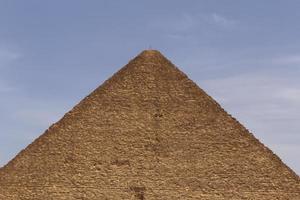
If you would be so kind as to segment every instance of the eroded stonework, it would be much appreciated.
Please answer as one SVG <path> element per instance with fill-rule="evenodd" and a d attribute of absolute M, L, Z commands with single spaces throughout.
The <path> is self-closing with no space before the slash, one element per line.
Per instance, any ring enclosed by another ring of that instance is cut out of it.
<path fill-rule="evenodd" d="M 300 184 L 299 177 L 237 121 L 223 110 L 216 102 L 157 51 L 149 50 L 143 52 L 83 100 L 55 124 L 0 170 L 0 200 L 36 200 L 40 199 L 67 200 L 81 199 L 92 200 L 112 200 L 123 199 L 156 200 L 194 199 L 209 200 L 237 199 L 278 200 L 300 200 Z"/>

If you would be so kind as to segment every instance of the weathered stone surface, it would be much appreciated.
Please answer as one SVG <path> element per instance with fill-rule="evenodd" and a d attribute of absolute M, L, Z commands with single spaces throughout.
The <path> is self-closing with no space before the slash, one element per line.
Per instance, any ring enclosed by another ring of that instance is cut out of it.
<path fill-rule="evenodd" d="M 162 199 L 166 200 L 183 199 L 200 199 L 221 200 L 225 199 L 292 200 L 300 199 L 300 177 L 287 167 L 281 160 L 262 144 L 238 122 L 228 114 L 209 96 L 157 51 L 151 50 L 143 52 L 83 100 L 61 119 L 0 170 L 0 200 L 29 200 L 37 199 L 70 200 L 77 199 L 102 200 L 127 199 Z"/>

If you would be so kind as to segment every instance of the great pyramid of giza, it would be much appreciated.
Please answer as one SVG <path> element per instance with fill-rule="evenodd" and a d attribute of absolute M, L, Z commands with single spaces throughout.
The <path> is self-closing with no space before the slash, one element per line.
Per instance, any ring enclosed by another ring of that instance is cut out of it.
<path fill-rule="evenodd" d="M 236 120 L 223 110 L 218 103 L 209 96 L 159 52 L 154 50 L 145 50 L 84 99 L 61 119 L 0 170 L 0 200 L 114 200 L 125 199 L 150 200 L 202 199 L 206 200 L 241 199 L 270 200 L 300 200 L 300 181 L 298 176 Z"/>

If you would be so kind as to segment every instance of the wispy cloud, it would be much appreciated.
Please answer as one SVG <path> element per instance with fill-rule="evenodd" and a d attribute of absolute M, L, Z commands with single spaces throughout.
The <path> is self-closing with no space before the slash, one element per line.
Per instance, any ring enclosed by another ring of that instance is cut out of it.
<path fill-rule="evenodd" d="M 150 28 L 158 29 L 161 31 L 165 31 L 175 33 L 180 33 L 189 32 L 198 27 L 200 21 L 199 21 L 198 17 L 190 14 L 186 14 L 184 13 L 174 18 L 155 19 L 149 24 Z"/>
<path fill-rule="evenodd" d="M 300 65 L 300 54 L 296 54 L 292 55 L 289 55 L 273 58 L 272 61 L 273 64 L 287 65 L 292 64 L 296 65 Z"/>
<path fill-rule="evenodd" d="M 6 92 L 10 92 L 15 90 L 16 88 L 12 86 L 6 84 L 2 82 L 1 81 L 0 79 L 0 94 Z"/>
<path fill-rule="evenodd" d="M 173 39 L 181 39 L 186 38 L 191 35 L 197 35 L 202 33 L 206 33 L 210 30 L 216 31 L 211 27 L 213 26 L 221 28 L 228 28 L 233 27 L 237 24 L 237 20 L 231 19 L 223 15 L 216 13 L 204 13 L 190 14 L 184 13 L 178 16 L 170 18 L 158 19 L 154 19 L 150 24 L 150 28 L 158 29 L 166 33 L 167 37 Z"/>
<path fill-rule="evenodd" d="M 13 61 L 17 60 L 20 56 L 20 54 L 14 51 L 10 50 L 10 48 L 6 48 L 1 46 L 1 43 L 0 46 L 0 70 L 9 66 Z M 0 94 L 4 92 L 10 92 L 16 89 L 16 88 L 9 84 L 5 81 L 3 75 L 0 71 Z"/>
<path fill-rule="evenodd" d="M 198 24 L 198 23 L 195 17 L 189 14 L 184 14 L 174 23 L 172 24 L 174 25 L 170 24 L 172 25 L 174 30 L 177 31 L 183 32 L 184 31 L 189 31 L 196 27 Z"/>
<path fill-rule="evenodd" d="M 0 167 L 6 163 L 22 149 L 26 147 L 30 143 L 41 134 L 52 124 L 59 120 L 72 106 L 69 98 L 66 102 L 56 101 L 53 99 L 49 100 L 30 97 L 25 97 L 26 95 L 18 93 L 14 93 L 10 95 L 1 96 L 0 101 L 1 105 L 6 105 L 11 104 L 14 106 L 0 107 L 1 113 L 0 117 L 1 125 L 1 129 L 0 152 L 4 153 L 0 157 Z M 15 146 L 12 149 L 11 146 Z"/>
<path fill-rule="evenodd" d="M 66 109 L 62 109 L 54 108 L 52 105 L 47 104 L 49 105 L 44 105 L 44 107 L 37 108 L 32 106 L 31 108 L 29 107 L 26 109 L 18 110 L 13 113 L 12 112 L 13 118 L 14 118 L 18 121 L 22 121 L 28 125 L 32 125 L 38 127 L 44 127 L 45 129 L 50 125 L 58 120 L 60 116 L 62 116 L 64 110 Z M 51 108 L 47 107 L 51 106 Z"/>
<path fill-rule="evenodd" d="M 229 27 L 234 26 L 237 22 L 236 20 L 230 19 L 222 15 L 215 13 L 214 13 L 210 15 L 210 18 L 212 21 L 213 22 L 217 25 L 225 27 Z"/>
<path fill-rule="evenodd" d="M 300 148 L 299 143 L 300 137 L 299 133 L 300 127 L 299 121 L 300 117 L 300 83 L 295 85 L 295 82 L 283 77 L 279 74 L 273 75 L 252 72 L 249 74 L 242 74 L 235 76 L 217 78 L 201 82 L 201 84 L 205 90 L 219 102 L 220 102 L 225 109 L 240 121 L 264 143 L 268 146 L 277 148 L 271 149 L 281 156 L 286 163 L 294 169 L 300 169 L 300 161 L 295 160 L 293 156 L 295 149 L 300 153 Z M 283 144 L 286 148 L 282 151 Z M 288 147 L 293 146 L 293 148 Z"/>
<path fill-rule="evenodd" d="M 20 54 L 14 51 L 10 50 L 7 48 L 1 48 L 0 46 L 0 68 L 3 67 L 9 63 L 19 58 L 20 56 Z"/>
<path fill-rule="evenodd" d="M 291 102 L 298 103 L 300 102 L 300 87 L 298 88 L 294 88 L 290 87 L 292 88 L 286 88 L 286 89 L 279 92 L 278 91 L 278 96 Z"/>
<path fill-rule="evenodd" d="M 234 76 L 230 77 L 208 80 L 201 84 L 214 93 L 215 97 L 221 100 L 221 102 L 233 108 L 240 108 L 240 106 L 249 106 L 247 113 L 262 117 L 270 117 L 273 119 L 278 118 L 282 119 L 283 115 L 289 118 L 289 116 L 296 116 L 300 117 L 300 113 L 295 112 L 295 107 L 300 108 L 300 87 L 296 85 L 287 78 L 283 78 L 278 75 L 274 75 L 270 76 L 266 74 L 257 74 L 253 73 L 251 74 Z"/>

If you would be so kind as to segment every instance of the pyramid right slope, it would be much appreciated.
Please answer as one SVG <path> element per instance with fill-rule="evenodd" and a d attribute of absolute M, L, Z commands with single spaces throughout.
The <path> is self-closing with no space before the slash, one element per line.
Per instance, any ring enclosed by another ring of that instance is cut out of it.
<path fill-rule="evenodd" d="M 157 51 L 144 51 L 127 65 L 80 103 L 13 160 L 0 170 L 0 197 L 11 200 L 22 199 L 136 199 L 144 200 L 153 199 L 253 199 L 262 200 L 285 199 L 300 200 L 300 178 L 275 155 L 261 143 L 238 122 L 228 114 L 209 96 Z"/>

